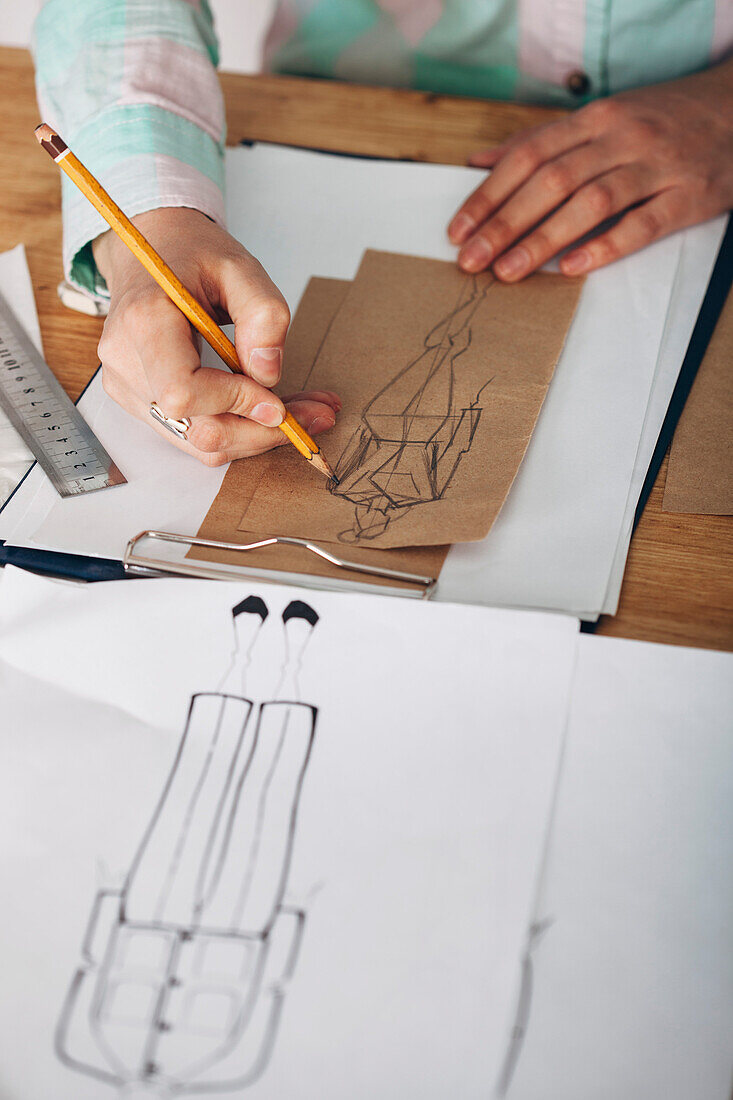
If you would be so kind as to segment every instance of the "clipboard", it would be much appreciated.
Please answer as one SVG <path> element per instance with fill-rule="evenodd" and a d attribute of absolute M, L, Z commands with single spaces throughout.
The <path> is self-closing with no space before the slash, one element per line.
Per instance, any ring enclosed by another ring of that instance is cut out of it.
<path fill-rule="evenodd" d="M 439 578 L 431 576 L 351 561 L 341 558 L 329 549 L 309 540 L 282 536 L 273 536 L 242 544 L 146 529 L 129 540 L 121 565 L 125 576 L 166 575 L 194 577 L 202 579 L 227 580 L 246 578 L 273 582 L 282 581 L 284 575 L 274 570 L 248 568 L 245 564 L 235 569 L 200 561 L 179 562 L 141 554 L 138 550 L 139 544 L 146 541 L 161 544 L 175 544 L 245 555 L 249 552 L 272 546 L 294 546 L 305 550 L 314 556 L 347 573 L 354 573 L 399 583 L 402 587 L 396 587 L 370 585 L 370 590 L 378 590 L 380 594 L 397 595 L 428 599 L 432 593 Z M 318 588 L 332 587 L 327 578 L 305 573 L 294 575 L 299 586 Z M 363 590 L 364 586 L 344 578 L 338 585 Z"/>

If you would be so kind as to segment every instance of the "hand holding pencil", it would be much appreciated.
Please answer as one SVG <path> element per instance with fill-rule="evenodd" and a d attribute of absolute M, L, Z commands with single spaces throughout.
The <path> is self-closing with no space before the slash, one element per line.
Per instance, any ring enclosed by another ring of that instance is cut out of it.
<path fill-rule="evenodd" d="M 38 139 L 116 231 L 99 237 L 94 245 L 95 259 L 110 288 L 111 306 L 100 346 L 105 390 L 128 411 L 158 428 L 173 442 L 208 465 L 219 465 L 236 458 L 260 453 L 289 439 L 317 470 L 330 477 L 330 468 L 311 437 L 333 426 L 341 405 L 335 393 L 299 393 L 281 400 L 270 391 L 280 376 L 282 346 L 290 317 L 285 302 L 258 262 L 233 238 L 198 211 L 182 208 L 152 210 L 129 221 L 92 177 L 48 126 L 35 131 Z M 201 333 L 236 374 L 201 367 L 196 342 L 189 320 Z M 235 324 L 235 347 L 217 325 L 231 319 Z M 175 435 L 169 434 L 150 406 L 153 402 L 171 424 Z"/>

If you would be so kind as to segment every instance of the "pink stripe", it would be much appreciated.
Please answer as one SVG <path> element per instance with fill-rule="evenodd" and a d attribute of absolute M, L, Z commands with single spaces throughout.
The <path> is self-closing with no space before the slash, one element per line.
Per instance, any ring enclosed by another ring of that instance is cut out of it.
<path fill-rule="evenodd" d="M 712 62 L 721 60 L 733 50 L 733 0 L 716 0 L 711 57 Z"/>
<path fill-rule="evenodd" d="M 415 48 L 425 35 L 441 18 L 444 8 L 443 0 L 377 0 L 380 7 L 391 15 L 401 33 L 408 44 Z"/>
<path fill-rule="evenodd" d="M 291 0 L 280 0 L 277 6 L 263 45 L 263 69 L 266 70 L 270 68 L 273 58 L 280 48 L 293 37 L 297 30 L 303 15 L 302 9 L 298 12 Z"/>
<path fill-rule="evenodd" d="M 154 37 L 127 41 L 124 47 L 124 70 L 117 105 L 124 106 L 145 104 L 163 108 L 185 118 L 205 131 L 218 143 L 222 138 L 225 124 L 222 95 L 216 72 L 209 58 L 186 46 L 174 43 L 164 38 Z"/>
<path fill-rule="evenodd" d="M 519 41 L 518 58 L 521 71 L 527 75 L 559 86 L 563 84 L 569 73 L 583 69 L 585 30 L 585 0 L 519 0 Z"/>
<path fill-rule="evenodd" d="M 220 225 L 225 226 L 226 222 L 223 196 L 216 184 L 196 168 L 173 157 L 156 154 L 154 158 L 156 175 L 157 195 L 156 207 L 174 206 L 181 206 L 193 208 L 205 214 Z"/>

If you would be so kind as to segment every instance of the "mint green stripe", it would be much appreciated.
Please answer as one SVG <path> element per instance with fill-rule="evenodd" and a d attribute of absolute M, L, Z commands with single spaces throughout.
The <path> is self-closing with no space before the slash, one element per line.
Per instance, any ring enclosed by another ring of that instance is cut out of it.
<path fill-rule="evenodd" d="M 82 89 L 88 69 L 106 73 L 108 84 L 107 100 L 113 98 L 112 89 L 122 76 L 125 41 L 137 38 L 161 38 L 189 48 L 217 63 L 218 51 L 211 13 L 207 3 L 200 11 L 180 0 L 80 0 L 51 0 L 41 10 L 34 27 L 34 52 L 39 83 L 48 87 L 64 80 L 64 94 L 73 100 L 75 87 Z"/>
<path fill-rule="evenodd" d="M 275 69 L 294 73 L 332 76 L 335 64 L 341 53 L 361 36 L 373 28 L 379 20 L 380 14 L 373 0 L 349 0 L 348 5 L 341 0 L 321 0 L 311 11 L 305 14 L 294 35 L 272 60 Z"/>
<path fill-rule="evenodd" d="M 114 43 L 125 40 L 134 30 L 144 37 L 162 37 L 190 47 L 200 53 L 207 52 L 216 45 L 213 33 L 213 20 L 208 4 L 203 4 L 200 11 L 182 0 L 94 0 L 50 0 L 41 10 L 36 23 L 36 33 L 55 37 L 57 41 L 65 39 L 79 47 L 84 44 L 98 42 Z M 202 43 L 202 30 L 207 41 Z M 70 64 L 68 56 L 65 63 Z"/>
<path fill-rule="evenodd" d="M 207 133 L 190 121 L 167 110 L 149 105 L 110 107 L 78 130 L 69 143 L 88 169 L 95 175 L 108 171 L 110 167 L 129 157 L 142 154 L 159 154 L 171 156 L 194 166 L 219 186 L 223 188 L 223 150 Z"/>
<path fill-rule="evenodd" d="M 472 66 L 431 57 L 416 52 L 413 59 L 413 87 L 419 90 L 433 92 L 441 94 L 506 100 L 514 97 L 518 74 L 516 68 L 509 66 Z"/>
<path fill-rule="evenodd" d="M 702 69 L 710 63 L 716 0 L 587 0 L 585 54 L 586 68 L 594 82 L 594 91 L 600 86 L 603 95 L 680 77 Z"/>
<path fill-rule="evenodd" d="M 514 0 L 495 0 L 485 3 L 446 3 L 443 15 L 421 40 L 415 51 L 414 83 L 417 88 L 441 93 L 500 99 L 513 98 L 518 78 L 518 39 L 517 6 Z"/>

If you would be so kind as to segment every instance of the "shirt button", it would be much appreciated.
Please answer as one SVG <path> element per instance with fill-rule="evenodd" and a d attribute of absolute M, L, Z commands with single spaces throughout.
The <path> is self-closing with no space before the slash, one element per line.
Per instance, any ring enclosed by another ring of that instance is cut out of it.
<path fill-rule="evenodd" d="M 569 92 L 575 96 L 579 97 L 587 94 L 590 88 L 590 80 L 587 74 L 581 70 L 577 70 L 572 72 L 566 77 L 565 84 Z"/>

